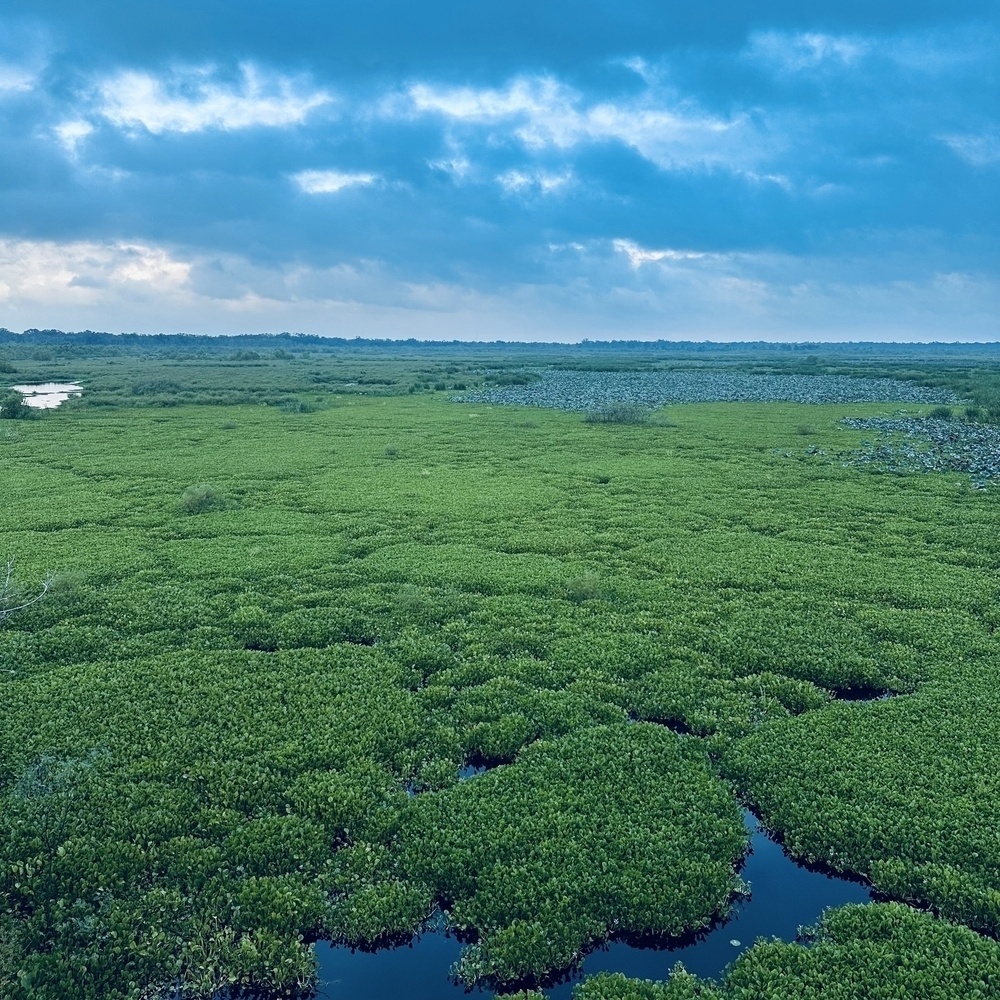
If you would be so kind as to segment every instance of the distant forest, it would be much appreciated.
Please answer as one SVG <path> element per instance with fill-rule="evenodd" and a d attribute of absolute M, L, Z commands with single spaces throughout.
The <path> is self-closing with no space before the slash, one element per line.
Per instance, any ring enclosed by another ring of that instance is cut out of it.
<path fill-rule="evenodd" d="M 467 353 L 562 356 L 612 354 L 689 356 L 694 355 L 758 356 L 771 354 L 866 359 L 959 359 L 1000 357 L 1000 341 L 980 343 L 942 342 L 921 343 L 853 342 L 828 343 L 820 342 L 781 343 L 764 341 L 715 342 L 661 340 L 653 341 L 616 340 L 606 341 L 585 340 L 573 344 L 500 341 L 483 342 L 461 341 L 392 340 L 334 337 L 289 332 L 216 336 L 178 333 L 150 334 L 127 333 L 117 334 L 87 330 L 76 332 L 32 328 L 19 333 L 0 327 L 0 347 L 45 348 L 67 355 L 101 353 L 191 352 L 201 354 L 229 353 L 242 350 L 337 351 L 348 349 L 394 353 L 460 351 Z"/>

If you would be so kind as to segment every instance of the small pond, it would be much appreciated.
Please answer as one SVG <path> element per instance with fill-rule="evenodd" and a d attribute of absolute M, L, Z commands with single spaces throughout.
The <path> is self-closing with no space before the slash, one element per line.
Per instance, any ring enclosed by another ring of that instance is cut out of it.
<path fill-rule="evenodd" d="M 26 404 L 31 407 L 43 409 L 55 408 L 68 399 L 82 394 L 82 386 L 74 383 L 63 383 L 47 382 L 47 383 L 15 385 L 10 388 L 21 393 Z"/>
<path fill-rule="evenodd" d="M 868 886 L 807 868 L 793 862 L 778 844 L 767 836 L 749 811 L 744 815 L 751 838 L 751 850 L 740 876 L 753 887 L 751 897 L 737 904 L 729 920 L 712 928 L 695 940 L 678 942 L 671 947 L 613 941 L 588 955 L 574 979 L 544 991 L 552 1000 L 568 1000 L 579 976 L 603 971 L 620 972 L 639 979 L 665 979 L 676 962 L 682 960 L 687 970 L 700 976 L 718 978 L 728 964 L 759 937 L 777 937 L 788 942 L 794 940 L 800 927 L 815 924 L 825 908 L 853 902 L 870 902 L 871 894 Z M 459 958 L 461 943 L 441 932 L 426 932 L 406 945 L 367 953 L 319 942 L 316 947 L 319 977 L 317 997 L 323 1000 L 377 1000 L 403 992 L 415 1000 L 440 1000 L 467 996 L 465 988 L 450 981 L 449 969 Z M 473 992 L 473 996 L 488 997 L 488 991 Z"/>

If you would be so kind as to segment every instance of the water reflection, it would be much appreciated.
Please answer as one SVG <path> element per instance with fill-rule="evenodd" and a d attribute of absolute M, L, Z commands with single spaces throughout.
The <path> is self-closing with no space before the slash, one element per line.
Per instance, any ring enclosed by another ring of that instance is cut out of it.
<path fill-rule="evenodd" d="M 74 383 L 62 383 L 48 382 L 37 384 L 13 385 L 12 389 L 22 394 L 25 402 L 28 406 L 42 409 L 55 408 L 68 399 L 82 394 L 82 386 Z"/>
<path fill-rule="evenodd" d="M 814 925 L 825 908 L 853 902 L 870 902 L 871 894 L 865 885 L 809 869 L 793 862 L 761 829 L 749 811 L 744 816 L 751 835 L 751 851 L 740 875 L 752 887 L 752 897 L 737 904 L 731 917 L 694 940 L 666 943 L 615 941 L 588 955 L 572 980 L 544 990 L 552 1000 L 568 1000 L 579 977 L 601 971 L 620 972 L 639 979 L 665 979 L 676 962 L 682 960 L 688 971 L 704 977 L 719 977 L 727 965 L 759 937 L 775 937 L 791 942 L 801 926 Z M 441 932 L 428 932 L 402 946 L 370 953 L 353 952 L 346 947 L 317 943 L 320 985 L 316 996 L 325 1000 L 380 1000 L 404 990 L 413 1000 L 439 1000 L 466 995 L 466 990 L 449 980 L 448 969 L 459 959 L 461 943 Z M 486 990 L 474 994 L 481 997 L 492 995 Z"/>

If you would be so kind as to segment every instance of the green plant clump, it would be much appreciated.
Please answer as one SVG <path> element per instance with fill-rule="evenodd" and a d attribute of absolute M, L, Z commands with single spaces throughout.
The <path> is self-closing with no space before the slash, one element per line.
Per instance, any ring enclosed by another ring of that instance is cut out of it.
<path fill-rule="evenodd" d="M 713 773 L 703 748 L 653 724 L 590 728 L 557 741 L 536 743 L 521 753 L 515 762 L 438 793 L 422 796 L 402 832 L 404 866 L 446 902 L 451 922 L 462 931 L 475 931 L 479 940 L 466 951 L 458 971 L 469 984 L 484 978 L 501 983 L 535 978 L 574 964 L 589 946 L 613 932 L 675 935 L 705 926 L 715 914 L 725 911 L 736 886 L 735 867 L 748 842 L 741 814 L 727 788 Z"/>
<path fill-rule="evenodd" d="M 28 405 L 20 393 L 12 391 L 0 395 L 0 419 L 17 420 L 30 419 L 38 416 L 38 412 Z"/>
<path fill-rule="evenodd" d="M 196 514 L 219 509 L 224 506 L 224 501 L 212 485 L 205 483 L 200 483 L 186 488 L 181 497 L 181 508 L 189 514 Z"/>
<path fill-rule="evenodd" d="M 761 940 L 737 959 L 720 983 L 706 982 L 677 969 L 667 982 L 642 982 L 619 975 L 598 974 L 575 987 L 572 1000 L 831 1000 L 911 1000 L 949 1000 L 993 997 L 1000 986 L 1000 947 L 996 942 L 899 904 L 852 905 L 827 912 L 808 945 Z"/>
<path fill-rule="evenodd" d="M 611 424 L 644 424 L 649 422 L 650 417 L 649 410 L 642 406 L 626 403 L 615 403 L 586 413 L 584 419 L 586 423 Z"/>

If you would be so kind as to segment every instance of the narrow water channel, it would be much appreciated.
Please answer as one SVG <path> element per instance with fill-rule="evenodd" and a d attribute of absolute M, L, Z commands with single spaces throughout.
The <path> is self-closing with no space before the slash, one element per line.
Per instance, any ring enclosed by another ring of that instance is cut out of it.
<path fill-rule="evenodd" d="M 740 875 L 753 888 L 750 898 L 737 904 L 730 919 L 692 941 L 669 947 L 640 946 L 624 941 L 614 941 L 588 955 L 574 979 L 544 991 L 553 1000 L 569 1000 L 573 985 L 582 976 L 602 971 L 617 972 L 641 979 L 666 979 L 675 963 L 682 960 L 687 970 L 703 977 L 718 978 L 726 967 L 759 937 L 775 937 L 788 941 L 795 940 L 799 927 L 815 924 L 824 909 L 849 903 L 871 901 L 870 889 L 861 884 L 808 869 L 793 862 L 781 848 L 762 831 L 751 812 L 744 815 L 751 838 L 751 852 Z M 441 932 L 427 932 L 406 945 L 367 953 L 318 942 L 317 947 L 319 982 L 317 997 L 323 1000 L 377 1000 L 404 993 L 414 1000 L 443 1000 L 465 996 L 466 989 L 450 980 L 449 969 L 459 958 L 461 943 Z M 490 997 L 487 990 L 472 995 Z"/>

